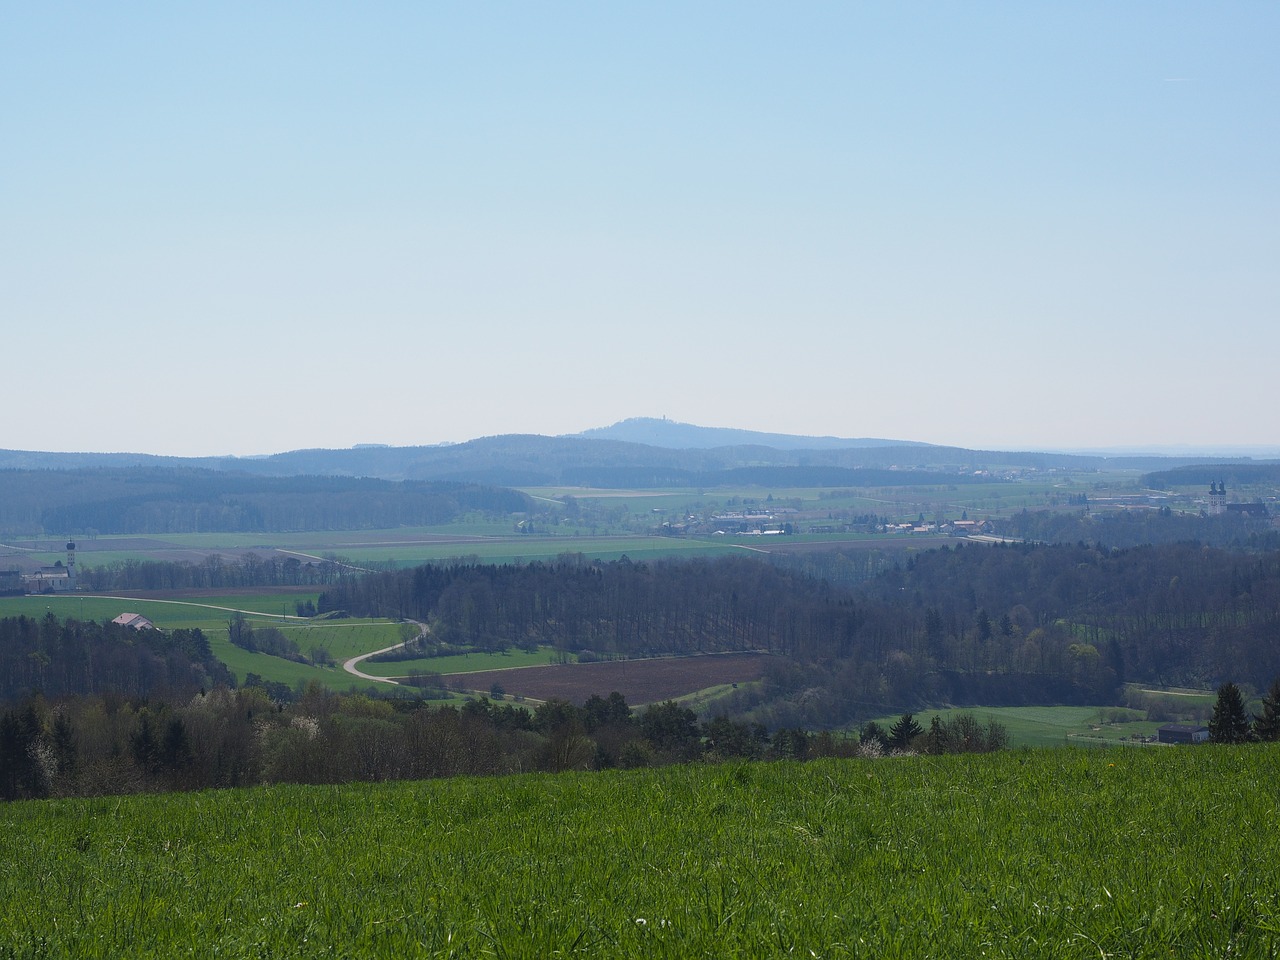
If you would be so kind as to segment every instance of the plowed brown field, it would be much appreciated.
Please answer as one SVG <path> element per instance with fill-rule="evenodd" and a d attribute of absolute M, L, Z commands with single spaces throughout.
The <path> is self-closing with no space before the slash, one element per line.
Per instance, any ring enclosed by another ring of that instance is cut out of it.
<path fill-rule="evenodd" d="M 768 656 L 763 654 L 724 654 L 703 656 L 557 665 L 450 674 L 444 678 L 451 690 L 488 692 L 496 682 L 509 695 L 518 695 L 537 700 L 561 698 L 580 705 L 594 693 L 604 697 L 615 691 L 621 693 L 632 706 L 654 703 L 686 695 L 716 685 L 752 681 L 762 676 Z"/>

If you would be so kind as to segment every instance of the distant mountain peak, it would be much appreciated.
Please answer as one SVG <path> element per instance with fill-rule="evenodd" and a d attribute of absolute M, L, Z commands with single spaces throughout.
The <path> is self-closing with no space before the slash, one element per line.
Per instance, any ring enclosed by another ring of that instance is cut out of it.
<path fill-rule="evenodd" d="M 610 426 L 590 429 L 573 436 L 589 439 L 617 440 L 670 449 L 709 449 L 738 446 L 761 446 L 781 450 L 823 450 L 899 446 L 930 446 L 924 443 L 891 439 L 822 437 L 783 434 L 719 427 L 702 427 L 665 418 L 635 417 L 620 421 Z"/>

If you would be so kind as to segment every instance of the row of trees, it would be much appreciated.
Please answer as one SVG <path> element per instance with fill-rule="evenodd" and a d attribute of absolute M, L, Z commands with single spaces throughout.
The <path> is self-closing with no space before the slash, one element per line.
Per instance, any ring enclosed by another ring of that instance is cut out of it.
<path fill-rule="evenodd" d="M 295 662 L 325 665 L 333 662 L 324 646 L 315 646 L 305 655 L 296 642 L 279 629 L 269 625 L 256 627 L 239 611 L 233 613 L 228 623 L 228 639 L 232 644 L 250 652 L 260 652 Z"/>
<path fill-rule="evenodd" d="M 934 755 L 952 753 L 988 753 L 1006 748 L 1010 742 L 1007 730 L 998 720 L 990 719 L 984 724 L 968 713 L 962 713 L 945 720 L 937 715 L 933 716 L 927 729 L 922 728 L 911 713 L 905 713 L 886 731 L 873 721 L 863 726 L 860 733 L 860 741 L 865 747 L 876 743 L 883 752 L 907 752 Z"/>
<path fill-rule="evenodd" d="M 136 699 L 110 694 L 71 698 L 53 704 L 38 695 L 0 714 L 0 799 L 11 799 L 209 788 L 285 782 L 328 783 L 578 769 L 629 768 L 677 762 L 715 762 L 733 758 L 763 760 L 882 754 L 890 745 L 877 730 L 865 731 L 862 739 L 790 728 L 774 731 L 720 716 L 701 723 L 690 709 L 670 701 L 633 712 L 619 693 L 591 697 L 579 707 L 558 699 L 541 704 L 534 712 L 481 698 L 459 708 L 402 700 L 381 700 L 358 694 L 338 695 L 313 684 L 291 704 L 273 701 L 262 686 L 198 692 L 185 699 Z M 991 749 L 1003 744 L 993 731 L 963 717 L 945 724 L 935 722 L 906 746 L 927 752 Z"/>
<path fill-rule="evenodd" d="M 313 561 L 274 553 L 266 555 L 249 552 L 230 558 L 214 553 L 198 563 L 130 558 L 103 565 L 80 567 L 78 578 L 82 589 L 92 591 L 220 589 L 254 587 L 310 587 L 330 585 L 338 581 L 344 570 L 344 564 L 336 559 Z"/>

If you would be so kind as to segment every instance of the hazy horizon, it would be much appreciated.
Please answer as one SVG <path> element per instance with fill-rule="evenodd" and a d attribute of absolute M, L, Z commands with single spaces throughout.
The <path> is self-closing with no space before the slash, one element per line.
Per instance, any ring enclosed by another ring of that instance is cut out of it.
<path fill-rule="evenodd" d="M 583 5 L 153 6 L 125 3 L 94 7 L 15 6 L 0 37 L 0 78 L 12 94 L 0 124 L 0 289 L 4 289 L 4 377 L 11 405 L 0 447 L 24 450 L 249 455 L 366 443 L 414 446 L 511 433 L 572 434 L 654 410 L 684 422 L 796 435 L 888 438 L 980 449 L 1276 448 L 1273 373 L 1280 346 L 1280 275 L 1274 264 L 1280 129 L 1268 121 L 1280 92 L 1280 7 L 1081 3 L 1065 7 L 717 3 L 628 7 Z"/>
<path fill-rule="evenodd" d="M 968 448 L 958 444 L 940 443 L 932 446 L 1011 452 L 1038 452 L 1102 456 L 1148 456 L 1269 459 L 1280 458 L 1280 444 L 1230 445 L 1202 445 L 1186 444 L 1091 447 L 1013 446 Z M 198 454 L 160 454 L 147 450 L 79 450 L 55 451 L 32 448 L 11 448 L 43 453 L 96 454 L 127 454 L 205 458 L 232 457 L 242 459 L 254 459 L 306 449 L 342 449 L 456 445 L 482 439 L 516 434 L 507 432 L 448 440 L 427 444 L 392 444 L 376 441 L 358 441 L 344 446 L 320 445 L 303 448 L 295 447 L 260 451 L 244 454 L 212 451 Z M 661 417 L 652 418 L 641 415 L 611 424 L 600 424 L 567 434 L 551 434 L 525 430 L 518 434 L 551 437 L 577 437 L 588 431 L 609 428 L 627 420 L 646 419 L 668 419 L 673 425 L 710 430 L 729 430 L 734 432 L 772 434 L 777 431 L 759 431 L 749 427 L 733 427 L 697 424 Z M 833 435 L 785 434 L 792 438 L 823 440 L 839 439 L 852 441 L 869 440 L 901 441 L 905 444 L 921 443 L 909 437 L 844 437 Z"/>

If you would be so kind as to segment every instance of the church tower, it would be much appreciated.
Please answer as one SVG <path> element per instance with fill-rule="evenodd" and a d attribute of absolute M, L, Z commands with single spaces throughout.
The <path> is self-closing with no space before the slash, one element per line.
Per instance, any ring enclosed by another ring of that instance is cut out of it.
<path fill-rule="evenodd" d="M 1221 482 L 1211 482 L 1208 501 L 1208 514 L 1212 516 L 1223 515 L 1226 511 L 1226 495 L 1225 484 Z"/>

